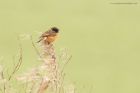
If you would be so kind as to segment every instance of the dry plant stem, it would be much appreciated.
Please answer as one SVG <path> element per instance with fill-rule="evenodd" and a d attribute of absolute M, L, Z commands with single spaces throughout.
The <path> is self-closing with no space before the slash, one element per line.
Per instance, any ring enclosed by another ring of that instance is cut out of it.
<path fill-rule="evenodd" d="M 6 87 L 5 82 L 2 88 L 0 88 L 1 93 L 5 93 Z M 2 80 L 6 79 L 5 78 L 4 75 L 4 71 L 2 69 L 1 76 Z"/>
<path fill-rule="evenodd" d="M 61 75 L 62 74 L 66 66 L 72 57 L 71 55 L 68 59 L 68 61 L 67 59 L 61 71 Z"/>
<path fill-rule="evenodd" d="M 28 77 L 25 84 L 24 88 L 24 92 L 27 93 L 29 93 L 27 91 L 29 83 L 28 81 L 29 79 L 29 77 Z M 32 89 L 34 85 L 35 84 L 33 84 Z M 32 92 L 31 90 L 30 93 Z M 35 83 L 34 81 L 33 83 Z"/>
<path fill-rule="evenodd" d="M 20 56 L 18 62 L 14 67 L 14 69 L 11 74 L 11 75 L 8 74 L 8 70 L 7 73 L 9 77 L 8 80 L 9 82 L 13 76 L 19 69 L 21 65 L 22 61 L 22 49 L 21 44 L 19 44 L 20 50 Z M 3 91 L 2 93 L 6 93 L 6 84 L 4 82 Z M 2 79 L 5 79 L 3 73 L 3 71 L 1 77 L 2 75 Z M 1 90 L 2 92 L 2 89 Z"/>
<path fill-rule="evenodd" d="M 29 93 L 32 93 L 34 88 L 35 82 L 33 82 L 31 89 Z"/>
<path fill-rule="evenodd" d="M 6 92 L 6 85 L 4 83 L 4 93 Z"/>
<path fill-rule="evenodd" d="M 49 81 L 47 81 L 43 79 L 40 85 L 40 87 L 37 93 L 44 93 L 46 89 L 47 89 L 49 85 Z"/>
<path fill-rule="evenodd" d="M 48 57 L 45 57 L 46 55 L 41 55 L 43 54 L 39 52 L 35 44 L 34 44 L 32 36 L 30 36 L 30 38 L 32 45 L 36 52 L 38 56 L 42 59 L 43 59 L 43 60 L 45 64 L 43 64 L 43 66 L 47 66 L 48 67 L 44 69 L 47 69 L 44 71 L 49 71 L 47 72 L 47 76 L 46 75 L 46 73 L 45 76 L 44 75 L 44 74 L 39 74 L 42 75 L 43 75 L 42 78 L 39 77 L 39 82 L 36 84 L 38 85 L 37 88 L 38 90 L 34 93 L 45 93 L 46 90 L 52 89 L 53 93 L 64 93 L 64 79 L 65 73 L 64 75 L 64 70 L 66 66 L 72 57 L 73 56 L 69 56 L 67 53 L 67 51 L 65 55 L 59 56 L 62 57 L 62 56 L 66 58 L 62 60 L 64 63 L 62 66 L 62 68 L 60 68 L 58 63 L 56 63 L 56 58 L 54 57 L 55 55 L 55 51 L 53 51 L 54 49 L 51 45 L 49 46 L 45 46 L 45 48 L 43 52 L 45 52 L 47 55 Z M 33 93 L 35 86 L 36 81 L 34 79 L 33 85 L 31 84 L 31 89 L 30 86 L 27 86 L 31 83 L 29 82 L 28 83 L 28 79 L 27 77 L 27 81 L 25 85 L 25 92 L 23 93 Z M 17 64 L 16 63 L 15 68 L 12 74 L 10 75 L 9 80 L 10 80 L 13 75 L 19 68 L 21 64 Z M 50 60 L 52 58 L 53 61 L 50 61 L 50 63 L 47 61 L 49 61 L 48 59 L 44 60 L 45 58 L 49 58 L 50 56 Z M 22 52 L 20 54 L 20 58 L 19 62 L 21 61 L 22 63 Z M 48 80 L 45 78 L 44 77 L 47 77 L 50 78 Z M 28 88 L 30 88 L 30 92 L 27 91 Z M 31 78 L 33 77 L 28 77 Z M 22 49 L 20 50 L 22 51 Z M 47 48 L 47 52 L 46 50 Z M 44 73 L 46 72 L 42 72 Z"/>
<path fill-rule="evenodd" d="M 5 91 L 5 83 L 3 89 L 1 87 L 0 89 L 1 93 L 4 93 Z M 4 74 L 3 70 L 1 74 L 2 78 L 3 80 L 4 78 Z M 4 89 L 4 91 L 2 90 Z"/>
<path fill-rule="evenodd" d="M 19 44 L 20 50 L 20 56 L 18 62 L 15 66 L 13 71 L 9 77 L 8 80 L 10 81 L 12 77 L 19 69 L 22 63 L 22 49 L 21 44 Z"/>
<path fill-rule="evenodd" d="M 41 59 L 42 57 L 40 53 L 36 47 L 33 41 L 33 39 L 31 35 L 30 38 L 32 45 L 34 48 L 37 54 Z"/>
<path fill-rule="evenodd" d="M 61 89 L 62 91 L 63 89 L 64 78 L 65 74 L 61 75 L 62 77 L 62 78 L 60 86 L 59 93 L 61 93 Z M 64 91 L 63 90 L 63 92 L 64 92 Z"/>
<path fill-rule="evenodd" d="M 41 84 L 37 93 L 44 93 L 44 91 L 48 88 L 49 82 L 44 80 L 42 80 Z M 30 36 L 31 41 L 34 48 L 37 54 L 41 59 L 42 57 L 40 53 L 36 47 L 33 41 L 32 36 Z"/>
<path fill-rule="evenodd" d="M 26 82 L 25 87 L 25 93 L 27 93 L 27 91 L 26 91 L 28 87 L 28 82 Z"/>

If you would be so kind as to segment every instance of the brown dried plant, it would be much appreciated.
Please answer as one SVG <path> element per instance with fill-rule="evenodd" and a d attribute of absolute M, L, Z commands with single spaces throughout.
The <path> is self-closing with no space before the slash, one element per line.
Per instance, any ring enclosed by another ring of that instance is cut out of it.
<path fill-rule="evenodd" d="M 10 75 L 7 73 L 7 77 L 6 74 L 2 65 L 0 65 L 0 93 L 13 93 L 14 91 L 14 89 L 12 87 L 11 80 L 15 74 L 19 69 L 22 63 L 22 47 L 20 43 L 19 46 L 19 51 L 20 49 L 19 54 L 19 58 L 17 63 L 15 64 L 14 65 L 14 66 Z M 6 70 L 7 72 L 7 69 Z"/>
<path fill-rule="evenodd" d="M 21 44 L 19 44 L 19 58 L 17 63 L 13 62 L 14 67 L 11 73 L 12 74 L 8 74 L 7 77 L 2 66 L 0 66 L 0 93 L 75 93 L 75 87 L 71 88 L 71 90 L 64 88 L 64 80 L 65 74 L 64 70 L 66 66 L 72 57 L 71 54 L 70 56 L 67 49 L 63 49 L 58 57 L 56 57 L 55 50 L 53 44 L 46 45 L 42 43 L 41 45 L 42 49 L 42 51 L 39 51 L 34 42 L 32 36 L 30 36 L 31 43 L 35 51 L 39 57 L 42 62 L 42 64 L 36 67 L 32 68 L 28 71 L 20 75 L 17 75 L 16 78 L 14 78 L 16 73 L 19 69 L 21 67 L 23 60 L 22 62 L 23 57 L 22 52 L 22 48 Z M 19 85 L 23 88 L 14 88 L 11 83 L 12 83 L 11 80 L 15 80 L 19 82 Z M 21 42 L 19 39 L 20 43 L 21 43 Z"/>

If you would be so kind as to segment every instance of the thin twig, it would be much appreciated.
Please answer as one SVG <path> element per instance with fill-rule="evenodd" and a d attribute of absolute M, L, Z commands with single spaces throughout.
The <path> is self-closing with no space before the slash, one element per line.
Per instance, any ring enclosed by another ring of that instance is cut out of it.
<path fill-rule="evenodd" d="M 72 54 L 65 63 L 62 68 L 61 72 L 62 74 L 64 70 L 69 61 L 71 60 L 72 56 Z"/>
<path fill-rule="evenodd" d="M 1 75 L 2 80 L 4 80 L 4 73 L 3 75 L 4 72 L 2 70 Z M 4 93 L 1 87 L 0 86 L 0 91 L 3 93 Z"/>
<path fill-rule="evenodd" d="M 9 77 L 8 80 L 10 81 L 12 77 L 19 69 L 22 63 L 22 58 L 23 60 L 22 55 L 22 48 L 20 43 L 19 42 L 20 52 L 20 56 L 18 62 L 15 66 L 13 71 Z"/>
<path fill-rule="evenodd" d="M 37 54 L 41 59 L 42 57 L 40 53 L 36 47 L 33 41 L 33 39 L 31 35 L 30 38 L 32 45 L 34 48 Z"/>
<path fill-rule="evenodd" d="M 61 78 L 61 83 L 59 91 L 59 93 L 61 93 L 61 89 L 63 89 L 63 86 L 65 74 L 61 75 L 62 79 Z"/>
<path fill-rule="evenodd" d="M 29 93 L 32 93 L 35 85 L 35 83 L 34 81 L 32 85 Z"/>

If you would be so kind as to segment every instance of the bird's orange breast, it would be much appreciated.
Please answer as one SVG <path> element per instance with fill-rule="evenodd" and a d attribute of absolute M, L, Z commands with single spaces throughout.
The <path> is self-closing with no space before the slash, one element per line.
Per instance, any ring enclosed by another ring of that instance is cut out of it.
<path fill-rule="evenodd" d="M 47 42 L 51 43 L 52 42 L 56 40 L 56 36 L 48 36 L 47 38 Z"/>

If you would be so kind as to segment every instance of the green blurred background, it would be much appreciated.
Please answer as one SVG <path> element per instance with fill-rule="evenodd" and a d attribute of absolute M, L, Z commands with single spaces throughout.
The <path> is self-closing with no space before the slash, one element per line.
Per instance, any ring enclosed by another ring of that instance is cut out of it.
<path fill-rule="evenodd" d="M 7 64 L 4 66 L 8 67 L 12 66 L 12 58 L 18 51 L 18 43 L 17 36 L 21 34 L 32 34 L 35 42 L 38 39 L 39 33 L 45 31 L 49 28 L 53 26 L 57 26 L 61 30 L 59 38 L 55 44 L 56 49 L 57 51 L 62 48 L 68 48 L 70 53 L 73 57 L 66 69 L 66 79 L 70 81 L 70 82 L 74 82 L 77 88 L 77 93 L 90 93 L 90 87 L 93 86 L 92 93 L 140 93 L 140 30 L 140 8 L 139 1 L 137 0 L 138 4 L 119 4 L 121 5 L 114 4 L 110 4 L 110 2 L 117 2 L 117 0 L 0 0 L 0 55 L 3 59 L 2 64 Z M 32 67 L 38 64 L 37 60 L 37 56 L 31 44 L 30 40 L 22 40 L 23 52 L 23 64 L 19 72 L 23 72 Z M 129 0 L 130 2 L 134 2 L 134 0 Z"/>

